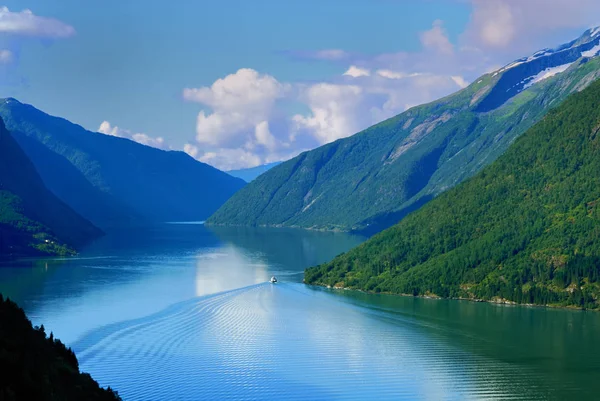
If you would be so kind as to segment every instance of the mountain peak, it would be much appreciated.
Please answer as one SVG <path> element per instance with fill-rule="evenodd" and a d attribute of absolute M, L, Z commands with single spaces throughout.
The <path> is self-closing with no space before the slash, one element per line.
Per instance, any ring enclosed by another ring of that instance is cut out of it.
<path fill-rule="evenodd" d="M 483 112 L 494 110 L 519 93 L 537 83 L 565 71 L 578 60 L 585 61 L 590 58 L 596 57 L 600 51 L 600 26 L 586 30 L 579 38 L 554 48 L 547 48 L 537 51 L 529 56 L 518 59 L 492 73 L 491 78 L 495 80 L 494 86 L 490 91 L 479 103 L 476 107 L 476 111 Z"/>
<path fill-rule="evenodd" d="M 20 102 L 16 99 L 12 97 L 8 97 L 6 98 L 0 99 L 0 104 L 16 103 L 20 104 Z"/>

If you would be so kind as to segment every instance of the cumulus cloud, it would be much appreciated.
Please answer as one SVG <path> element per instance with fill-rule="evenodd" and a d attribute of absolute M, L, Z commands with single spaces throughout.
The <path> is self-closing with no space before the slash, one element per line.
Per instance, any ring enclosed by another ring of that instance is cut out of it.
<path fill-rule="evenodd" d="M 470 0 L 473 7 L 469 24 L 464 34 L 466 42 L 485 49 L 496 50 L 506 50 L 510 48 L 518 51 L 531 50 L 531 46 L 548 46 L 544 42 L 552 32 L 564 29 L 579 29 L 600 24 L 600 2 L 594 0 Z"/>
<path fill-rule="evenodd" d="M 53 18 L 43 17 L 35 15 L 32 11 L 27 9 L 19 12 L 12 12 L 6 7 L 0 7 L 0 33 L 8 34 L 18 36 L 24 36 L 56 39 L 69 37 L 75 35 L 75 29 L 71 26 Z"/>
<path fill-rule="evenodd" d="M 163 137 L 151 137 L 146 134 L 142 133 L 135 133 L 129 130 L 121 128 L 117 126 L 113 126 L 107 121 L 103 121 L 98 128 L 98 132 L 108 135 L 122 138 L 126 138 L 132 140 L 141 144 L 164 150 L 171 149 L 167 145 Z"/>
<path fill-rule="evenodd" d="M 320 83 L 308 87 L 303 91 L 301 97 L 311 110 L 311 115 L 305 116 L 298 114 L 292 116 L 298 130 L 307 129 L 315 135 L 320 144 L 327 143 L 339 138 L 351 135 L 356 132 L 359 127 L 354 116 L 361 111 L 362 97 L 363 90 L 357 85 L 341 85 L 325 83 Z"/>
<path fill-rule="evenodd" d="M 285 95 L 288 86 L 280 83 L 270 75 L 260 74 L 254 70 L 245 68 L 238 71 L 214 82 L 210 87 L 192 88 L 185 88 L 182 95 L 186 100 L 200 103 L 210 108 L 212 112 L 201 111 L 197 116 L 196 129 L 196 140 L 200 143 L 217 146 L 226 144 L 232 145 L 234 141 L 238 144 L 256 141 L 250 136 L 256 131 L 257 126 L 271 117 L 275 101 Z M 240 136 L 240 132 L 247 134 Z"/>
<path fill-rule="evenodd" d="M 450 41 L 448 37 L 447 33 L 443 26 L 443 21 L 439 20 L 434 21 L 432 29 L 421 33 L 420 38 L 421 42 L 425 48 L 429 49 L 433 49 L 442 53 L 448 54 L 452 54 L 454 50 L 454 45 Z"/>
<path fill-rule="evenodd" d="M 272 76 L 260 73 L 252 69 L 245 68 L 215 81 L 212 85 L 198 88 L 184 88 L 182 97 L 188 101 L 199 103 L 206 108 L 199 111 L 196 121 L 196 145 L 189 145 L 187 153 L 199 160 L 212 164 L 221 169 L 252 167 L 278 159 L 289 152 L 290 142 L 287 127 L 290 123 L 285 121 L 277 107 L 279 101 L 290 98 L 294 89 L 292 84 L 280 82 Z M 273 132 L 273 123 L 277 128 L 277 136 Z"/>
<path fill-rule="evenodd" d="M 197 158 L 198 154 L 199 154 L 199 150 L 197 146 L 187 143 L 184 146 L 184 152 L 186 153 L 193 158 Z"/>
<path fill-rule="evenodd" d="M 532 53 L 542 47 L 548 47 L 569 40 L 579 31 L 599 23 L 600 1 L 589 0 L 452 0 L 471 3 L 472 9 L 470 19 L 463 32 L 453 43 L 441 20 L 433 20 L 430 28 L 417 34 L 422 47 L 421 51 L 388 53 L 375 55 L 348 52 L 342 49 L 329 49 L 309 51 L 289 51 L 284 53 L 295 59 L 325 61 L 344 67 L 339 74 L 321 82 L 280 82 L 273 76 L 248 69 L 242 69 L 204 88 L 184 90 L 184 98 L 201 103 L 205 108 L 199 112 L 196 124 L 196 143 L 188 146 L 186 152 L 196 158 L 224 169 L 248 167 L 294 156 L 300 152 L 353 134 L 371 125 L 418 105 L 440 98 L 465 87 L 479 77 L 515 59 Z M 293 113 L 280 112 L 279 104 L 293 104 Z"/>
<path fill-rule="evenodd" d="M 277 147 L 277 143 L 275 137 L 271 134 L 268 121 L 263 121 L 256 125 L 255 130 L 255 135 L 257 143 L 261 145 L 266 147 L 270 151 L 274 151 Z"/>
<path fill-rule="evenodd" d="M 254 153 L 241 148 L 219 148 L 212 151 L 205 152 L 197 158 L 199 160 L 205 163 L 215 166 L 224 171 L 247 167 L 254 167 L 262 164 L 263 162 L 260 156 Z"/>
<path fill-rule="evenodd" d="M 355 78 L 365 76 L 370 76 L 370 71 L 369 69 L 361 68 L 353 65 L 348 68 L 348 70 L 342 75 L 347 76 L 349 76 Z"/>
<path fill-rule="evenodd" d="M 73 27 L 56 19 L 52 18 L 35 15 L 32 11 L 27 9 L 18 12 L 12 11 L 7 7 L 0 6 L 0 45 L 5 48 L 0 48 L 0 66 L 17 65 L 22 46 L 28 41 L 35 40 L 41 40 L 47 43 L 56 39 L 63 39 L 73 36 L 76 32 Z M 0 80 L 0 85 L 4 84 L 10 80 L 17 82 L 22 82 L 24 77 L 13 77 L 9 74 Z M 15 70 L 11 68 L 12 74 L 15 74 Z"/>

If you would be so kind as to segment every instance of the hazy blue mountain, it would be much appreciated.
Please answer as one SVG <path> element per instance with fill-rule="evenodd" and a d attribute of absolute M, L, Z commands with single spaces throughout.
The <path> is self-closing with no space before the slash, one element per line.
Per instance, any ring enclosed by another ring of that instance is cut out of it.
<path fill-rule="evenodd" d="M 92 239 L 102 235 L 101 231 L 74 211 L 46 188 L 34 166 L 5 127 L 0 118 L 0 256 L 31 255 L 47 253 L 52 254 L 68 254 Z"/>
<path fill-rule="evenodd" d="M 513 143 L 503 155 L 475 176 L 435 199 L 397 224 L 330 262 L 306 271 L 305 280 L 309 283 L 382 292 L 567 306 L 595 309 L 600 307 L 600 160 L 600 80 L 582 92 L 574 94 Z"/>
<path fill-rule="evenodd" d="M 357 230 L 372 233 L 392 225 L 442 192 L 470 177 L 502 154 L 515 139 L 544 116 L 550 109 L 559 105 L 569 94 L 582 90 L 600 76 L 600 61 L 595 57 L 600 49 L 600 29 L 586 31 L 579 39 L 552 50 L 544 50 L 514 62 L 497 71 L 483 76 L 461 91 L 431 103 L 415 107 L 399 115 L 356 134 L 302 154 L 269 170 L 236 194 L 208 220 L 208 224 L 227 225 L 284 226 L 336 230 Z"/>
<path fill-rule="evenodd" d="M 83 216 L 102 227 L 118 226 L 163 221 L 204 220 L 245 184 L 241 179 L 235 178 L 206 164 L 197 161 L 183 152 L 159 150 L 125 139 L 88 131 L 64 119 L 51 116 L 33 107 L 9 98 L 0 101 L 0 117 L 4 118 L 7 127 L 36 166 L 48 188 Z"/>
<path fill-rule="evenodd" d="M 247 182 L 251 182 L 259 176 L 266 172 L 272 168 L 282 163 L 281 160 L 277 162 L 269 163 L 251 168 L 225 171 L 231 175 L 240 178 Z"/>

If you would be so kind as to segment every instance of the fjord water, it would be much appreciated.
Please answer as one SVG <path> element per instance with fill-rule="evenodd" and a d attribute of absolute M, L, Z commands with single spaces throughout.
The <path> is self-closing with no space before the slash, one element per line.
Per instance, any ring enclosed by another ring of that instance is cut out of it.
<path fill-rule="evenodd" d="M 596 399 L 600 391 L 600 313 L 365 294 L 308 287 L 301 283 L 304 268 L 326 261 L 360 243 L 363 238 L 340 233 L 323 233 L 289 229 L 209 228 L 195 224 L 175 224 L 147 230 L 113 233 L 92 244 L 76 258 L 24 260 L 0 266 L 0 291 L 22 305 L 35 324 L 42 324 L 76 350 L 81 367 L 101 383 L 116 388 L 125 400 L 180 399 L 512 399 Z M 281 281 L 275 285 L 266 283 L 272 274 Z"/>

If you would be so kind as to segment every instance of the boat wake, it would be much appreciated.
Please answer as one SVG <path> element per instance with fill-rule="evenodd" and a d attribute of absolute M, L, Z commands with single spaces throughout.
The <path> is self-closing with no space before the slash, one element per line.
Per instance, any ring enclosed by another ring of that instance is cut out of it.
<path fill-rule="evenodd" d="M 522 372 L 466 354 L 423 333 L 418 325 L 390 323 L 372 316 L 359 307 L 342 302 L 328 292 L 312 290 L 300 284 L 280 283 L 273 285 L 267 282 L 179 303 L 163 311 L 144 318 L 109 325 L 90 332 L 71 345 L 79 357 L 81 370 L 88 372 L 104 386 L 111 385 L 125 400 L 272 399 L 305 400 L 334 399 L 493 399 L 512 398 L 533 399 L 539 397 L 518 386 L 523 380 Z"/>

